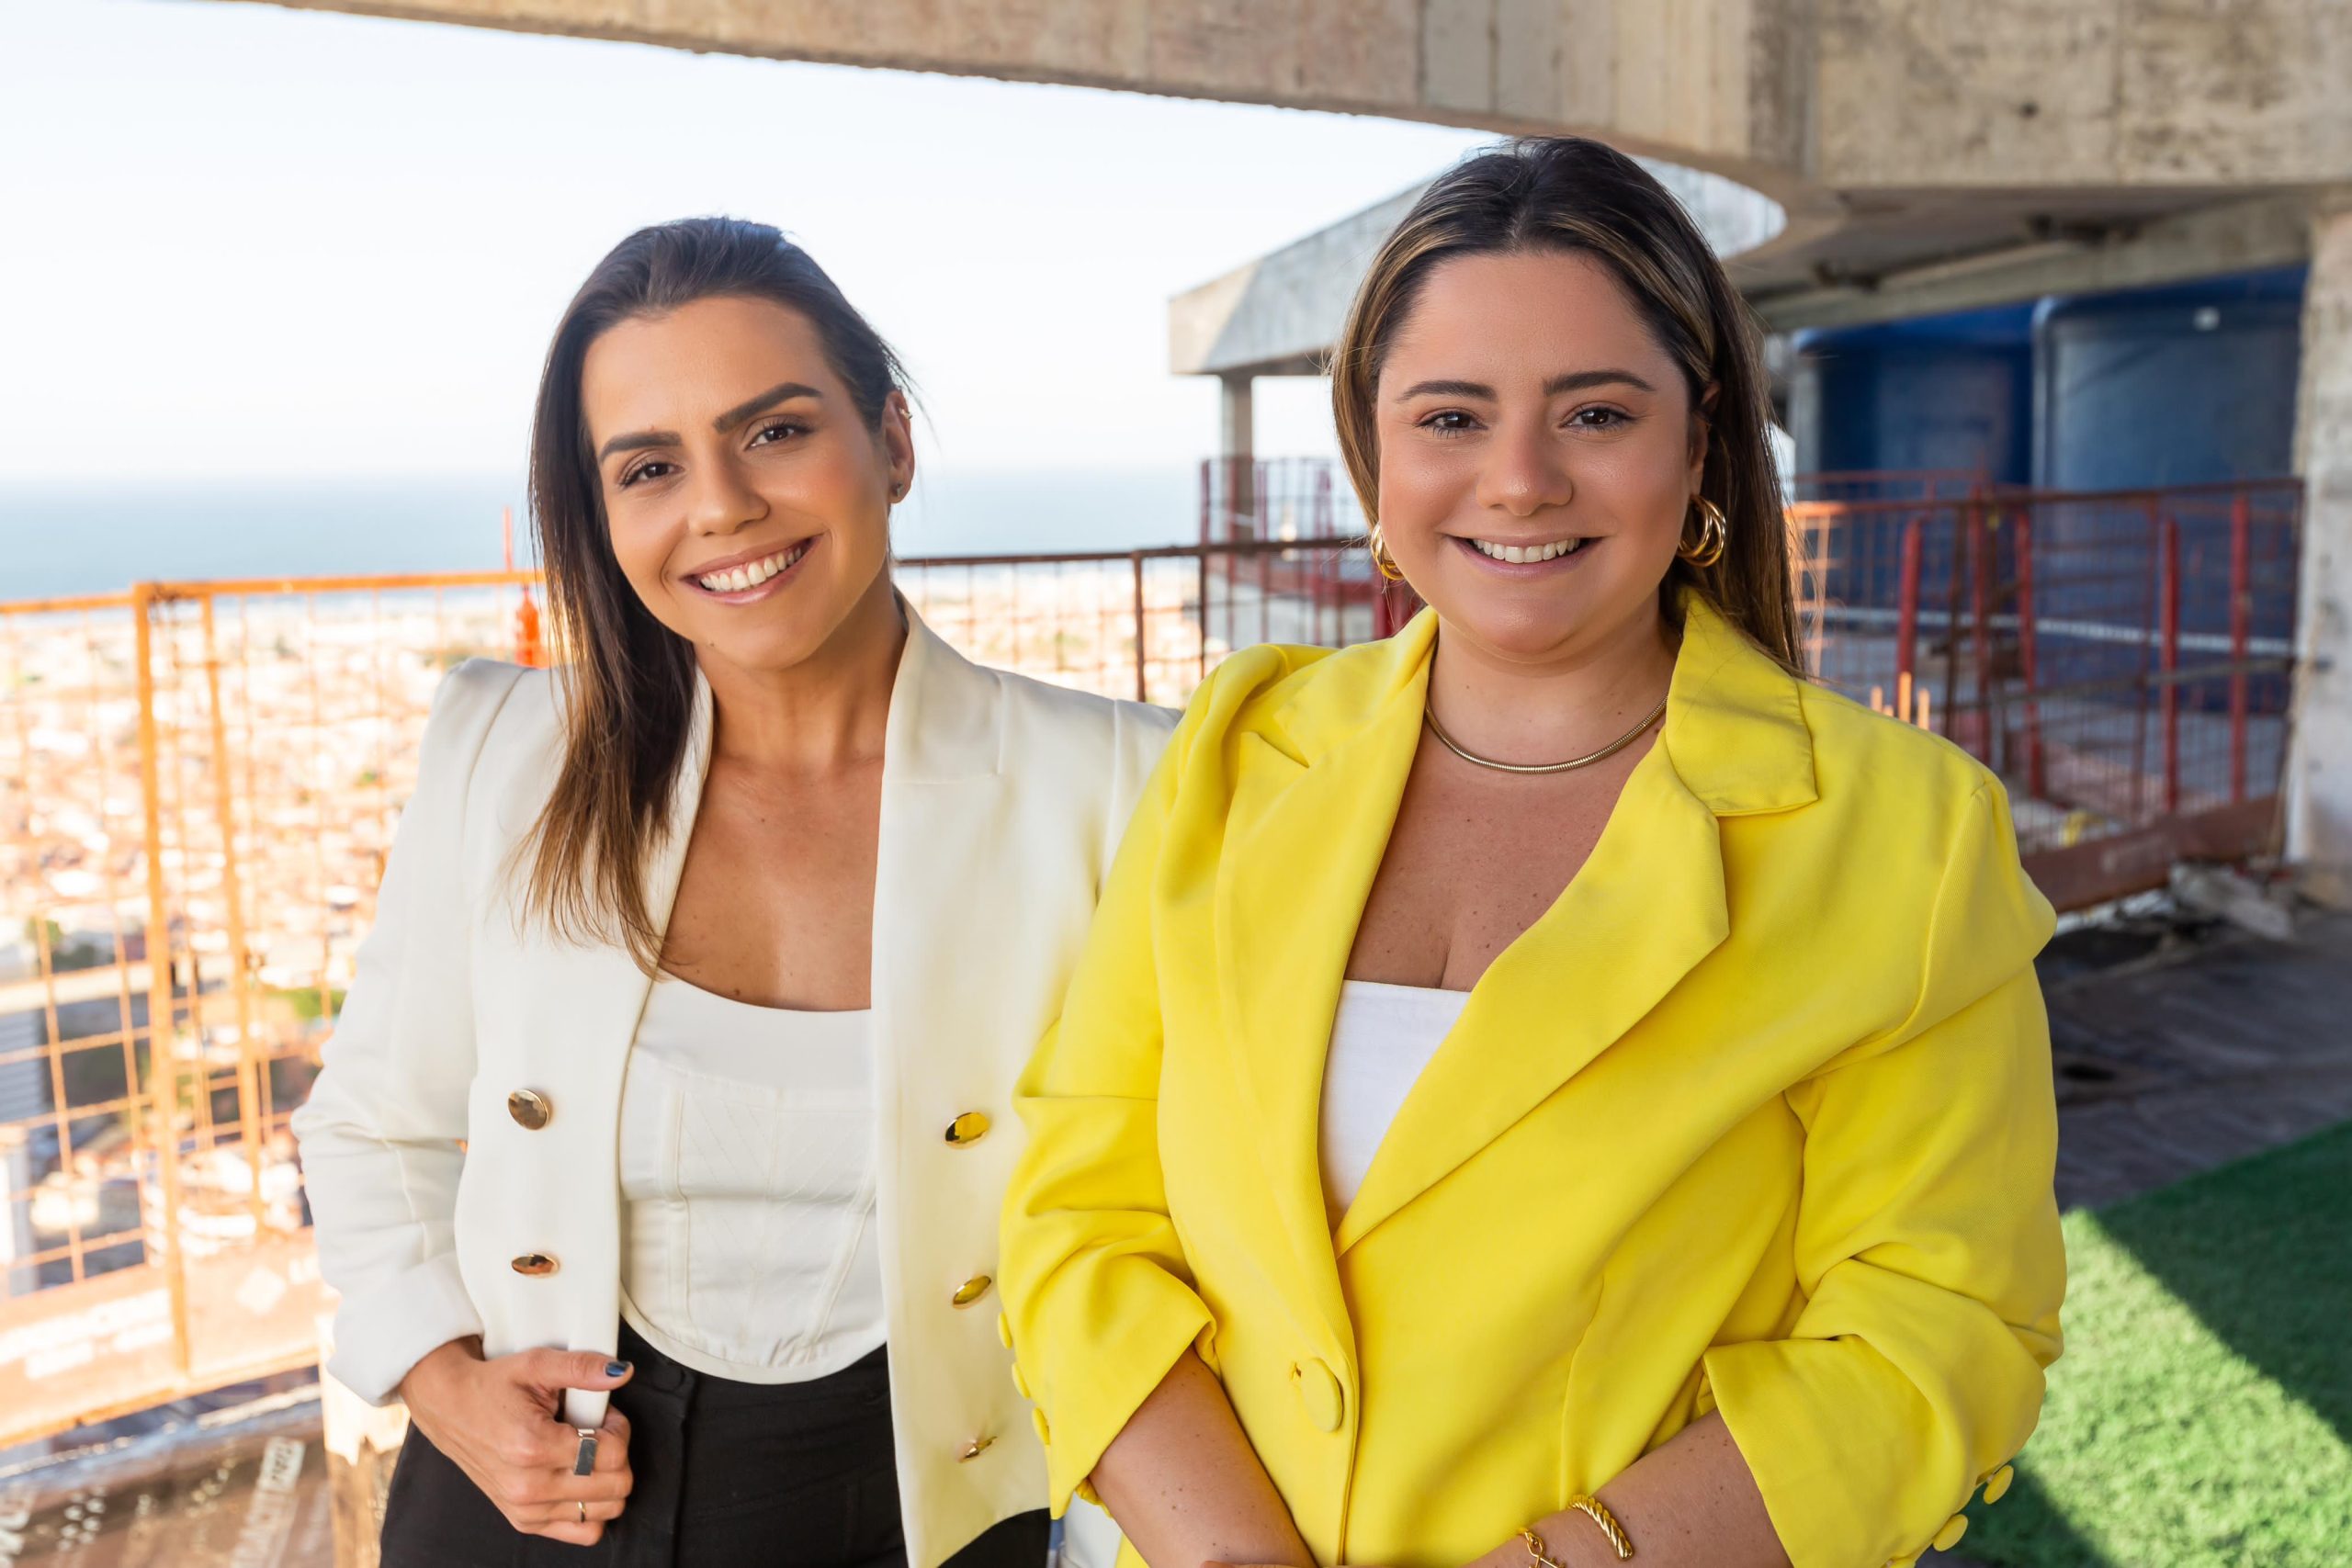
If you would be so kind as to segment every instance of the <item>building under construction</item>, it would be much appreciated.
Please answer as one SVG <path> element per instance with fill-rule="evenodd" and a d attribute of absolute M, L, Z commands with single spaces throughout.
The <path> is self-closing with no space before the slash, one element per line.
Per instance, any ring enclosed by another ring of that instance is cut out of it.
<path fill-rule="evenodd" d="M 1809 655 L 1821 680 L 1964 745 L 2008 781 L 2028 865 L 2061 907 L 2082 909 L 2165 885 L 2180 859 L 2296 863 L 2321 895 L 2340 894 L 2352 847 L 2352 33 L 2329 0 L 2000 8 L 1994 21 L 1921 0 L 1640 1 L 1408 0 L 1373 7 L 1096 0 L 1070 6 L 858 7 L 617 6 L 578 0 L 356 0 L 329 7 L 891 67 L 933 69 L 1603 136 L 1657 159 L 1775 332 Z M 353 969 L 438 678 L 468 656 L 545 660 L 527 572 L 363 580 L 146 584 L 112 595 L 0 605 L 0 1552 L 83 1543 L 82 1562 L 321 1562 L 337 1515 L 315 1482 L 321 1286 L 286 1118 L 301 1099 Z M 1115 694 L 1173 703 L 1231 649 L 1266 639 L 1340 644 L 1385 634 L 1413 605 L 1371 576 L 1351 498 L 1330 464 L 1260 456 L 1250 425 L 1253 380 L 1317 371 L 1355 276 L 1412 192 L 1173 301 L 1172 367 L 1223 383 L 1221 441 L 1202 467 L 1199 540 L 1162 550 L 901 562 L 901 582 L 936 628 L 974 658 Z M 214 1485 L 96 1423 L 239 1388 L 245 1447 L 223 1446 Z M 368 1536 L 365 1490 L 336 1502 L 345 1548 Z M 248 1501 L 231 1523 L 202 1523 L 232 1473 Z M 42 1462 L 42 1446 L 96 1444 L 73 1468 Z M 397 1442 L 397 1417 L 345 1447 Z M 126 1506 L 147 1477 L 168 1504 Z"/>

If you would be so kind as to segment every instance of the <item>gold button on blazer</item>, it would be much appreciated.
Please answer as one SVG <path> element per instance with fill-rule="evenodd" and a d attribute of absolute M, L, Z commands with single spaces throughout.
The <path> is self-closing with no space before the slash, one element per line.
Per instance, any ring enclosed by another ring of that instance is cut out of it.
<path fill-rule="evenodd" d="M 1057 1511 L 1185 1346 L 1208 1359 L 1318 1561 L 1441 1568 L 1483 1552 L 1720 1409 L 1796 1568 L 1869 1568 L 1920 1551 L 2031 1432 L 2058 1338 L 2064 1265 L 2052 1188 L 2056 1126 L 2046 1021 L 2030 961 L 2052 931 L 2052 911 L 2022 873 L 2000 784 L 1956 747 L 1787 675 L 1705 604 L 1690 597 L 1660 739 L 1634 768 L 1591 858 L 1555 905 L 1494 962 L 1403 1107 L 1336 1231 L 1328 1221 L 1316 1160 L 1322 1068 L 1345 964 L 1418 746 L 1435 624 L 1426 614 L 1392 640 L 1339 653 L 1258 648 L 1227 660 L 1192 703 L 1125 842 L 1058 1027 L 1039 1047 L 1015 1100 L 1031 1136 L 1009 1190 L 1000 1280 L 1020 1368 L 1050 1422 L 1049 1473 Z"/>

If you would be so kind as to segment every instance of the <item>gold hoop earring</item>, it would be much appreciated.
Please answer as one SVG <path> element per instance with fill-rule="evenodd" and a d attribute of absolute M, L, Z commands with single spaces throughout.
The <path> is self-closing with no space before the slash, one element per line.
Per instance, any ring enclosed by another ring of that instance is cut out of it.
<path fill-rule="evenodd" d="M 1686 542 L 1679 545 L 1677 554 L 1696 568 L 1704 569 L 1715 565 L 1724 554 L 1728 540 L 1727 518 L 1721 507 L 1704 496 L 1693 496 L 1693 505 L 1700 514 L 1702 524 L 1700 539 L 1695 546 Z"/>
<path fill-rule="evenodd" d="M 1376 571 L 1386 581 L 1402 581 L 1405 577 L 1387 550 L 1381 525 L 1375 521 L 1367 527 L 1367 541 L 1370 557 Z"/>

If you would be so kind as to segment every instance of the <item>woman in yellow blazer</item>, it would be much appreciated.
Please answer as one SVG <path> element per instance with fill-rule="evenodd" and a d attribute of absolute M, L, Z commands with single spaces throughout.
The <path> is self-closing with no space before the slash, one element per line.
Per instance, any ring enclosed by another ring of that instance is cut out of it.
<path fill-rule="evenodd" d="M 2051 1185 L 2055 1133 L 2046 1023 L 2031 964 L 2052 915 L 2021 872 L 2000 783 L 1959 750 L 1804 681 L 1758 353 L 1738 298 L 1674 200 L 1634 164 L 1595 142 L 1521 142 L 1441 177 L 1374 262 L 1339 349 L 1334 402 L 1382 570 L 1405 574 L 1431 606 L 1394 639 L 1337 654 L 1266 647 L 1231 657 L 1195 696 L 1125 840 L 1057 1030 L 1038 1049 L 1016 1099 L 1032 1135 L 1009 1192 L 1001 1278 L 1021 1385 L 1035 1398 L 1056 1506 L 1097 1493 L 1152 1568 L 1237 1562 L 1583 1568 L 1634 1554 L 1655 1566 L 1871 1568 L 1955 1540 L 1973 1491 L 1998 1496 L 2057 1353 L 2064 1262 Z M 1359 999 L 1442 1021 L 1349 1042 Z"/>

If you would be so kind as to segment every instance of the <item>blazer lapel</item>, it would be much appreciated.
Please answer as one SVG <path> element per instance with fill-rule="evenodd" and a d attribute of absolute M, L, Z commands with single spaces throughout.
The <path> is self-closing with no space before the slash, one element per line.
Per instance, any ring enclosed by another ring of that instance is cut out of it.
<path fill-rule="evenodd" d="M 1246 1102 L 1256 1122 L 1254 1142 L 1310 1291 L 1340 1344 L 1352 1349 L 1352 1335 L 1339 1281 L 1317 1156 L 1323 1075 L 1339 992 L 1364 904 L 1383 857 L 1418 744 L 1434 623 L 1426 616 L 1346 675 L 1342 691 L 1317 693 L 1317 728 L 1242 733 L 1238 743 L 1231 819 L 1250 824 L 1223 860 L 1216 926 L 1225 1032 Z"/>
<path fill-rule="evenodd" d="M 875 893 L 871 992 L 887 1103 L 894 1103 L 898 1076 L 929 1041 L 953 1039 L 958 1032 L 956 999 L 987 991 L 997 948 L 974 933 L 971 901 L 941 897 L 942 888 L 985 889 L 1002 877 L 989 873 L 1003 858 L 1002 688 L 991 673 L 971 663 L 936 636 L 909 606 L 903 606 L 908 630 L 887 721 Z"/>
<path fill-rule="evenodd" d="M 1333 1240 L 1341 1253 L 1497 1138 L 1632 1029 L 1729 934 L 1719 818 L 1793 808 L 1817 798 L 1811 746 L 1796 678 L 1780 669 L 1696 595 L 1685 595 L 1683 630 L 1660 739 L 1633 772 L 1592 854 L 1555 904 L 1493 962 L 1393 1122 Z"/>
<path fill-rule="evenodd" d="M 1518 1122 L 1629 1030 L 1728 934 L 1717 821 L 1672 771 L 1663 751 L 1655 748 L 1635 768 L 1590 858 L 1555 904 L 1494 961 L 1476 984 L 1459 1021 L 1415 1084 L 1380 1145 L 1334 1240 L 1342 1252 Z"/>

